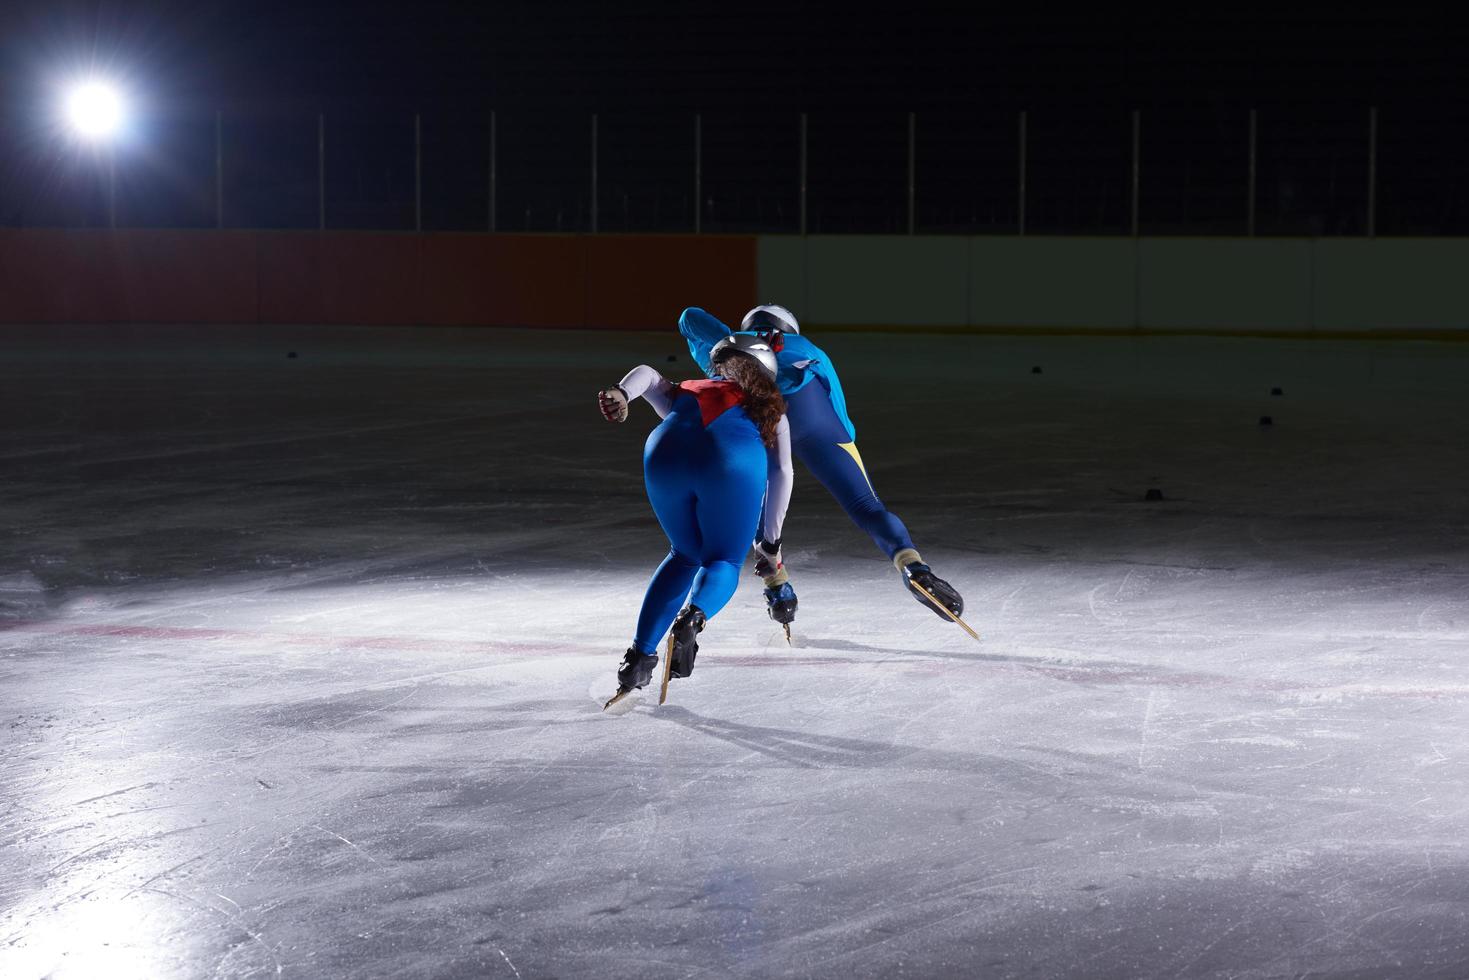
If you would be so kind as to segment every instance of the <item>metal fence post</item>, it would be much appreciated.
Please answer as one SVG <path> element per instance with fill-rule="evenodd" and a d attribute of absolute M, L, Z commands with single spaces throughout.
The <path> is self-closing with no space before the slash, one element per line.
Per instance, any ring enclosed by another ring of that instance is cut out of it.
<path fill-rule="evenodd" d="M 1254 237 L 1256 233 L 1257 171 L 1257 109 L 1251 108 L 1249 115 L 1248 138 L 1248 189 L 1247 212 L 1247 232 L 1250 237 Z"/>
<path fill-rule="evenodd" d="M 324 112 L 318 114 L 318 230 L 324 230 L 326 226 L 325 183 L 325 146 L 324 123 Z"/>
<path fill-rule="evenodd" d="M 696 113 L 694 119 L 694 230 L 696 234 L 701 233 L 702 215 L 702 125 L 701 114 Z"/>
<path fill-rule="evenodd" d="M 1369 108 L 1369 142 L 1367 220 L 1366 232 L 1368 237 L 1376 237 L 1376 189 L 1378 114 L 1377 106 Z"/>
<path fill-rule="evenodd" d="M 916 114 L 910 111 L 908 115 L 908 170 L 907 193 L 907 233 L 912 236 L 915 232 L 916 218 L 915 212 L 916 204 Z"/>
<path fill-rule="evenodd" d="M 807 113 L 801 112 L 799 118 L 799 233 L 804 237 L 807 233 L 807 138 L 808 128 Z"/>
<path fill-rule="evenodd" d="M 1027 173 L 1027 110 L 1020 110 L 1018 118 L 1018 234 L 1022 236 L 1026 235 Z"/>
<path fill-rule="evenodd" d="M 421 113 L 415 113 L 414 120 L 414 192 L 415 214 L 415 232 L 422 232 L 422 178 Z"/>
<path fill-rule="evenodd" d="M 215 123 L 215 212 L 216 228 L 222 229 L 224 225 L 223 185 L 223 170 L 224 166 L 222 132 L 222 110 L 217 109 Z"/>
<path fill-rule="evenodd" d="M 116 149 L 109 146 L 106 152 L 107 204 L 108 210 L 108 225 L 110 229 L 117 229 L 116 182 Z"/>
<path fill-rule="evenodd" d="M 488 231 L 494 233 L 497 229 L 497 119 L 496 112 L 492 110 L 490 114 L 489 133 L 488 197 Z"/>
<path fill-rule="evenodd" d="M 592 233 L 597 233 L 598 229 L 598 116 L 594 113 L 591 118 L 591 184 L 590 229 Z"/>
<path fill-rule="evenodd" d="M 1135 109 L 1132 113 L 1132 144 L 1131 193 L 1131 235 L 1136 238 L 1139 234 L 1140 157 L 1140 140 L 1141 118 L 1140 111 Z"/>

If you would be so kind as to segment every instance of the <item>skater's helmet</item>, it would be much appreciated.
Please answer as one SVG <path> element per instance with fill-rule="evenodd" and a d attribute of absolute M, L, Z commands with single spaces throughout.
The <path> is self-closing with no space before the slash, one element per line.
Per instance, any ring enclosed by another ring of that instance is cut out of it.
<path fill-rule="evenodd" d="M 777 330 L 787 333 L 800 334 L 799 324 L 794 314 L 783 306 L 772 304 L 763 304 L 752 309 L 746 313 L 741 323 L 741 330 L 760 332 L 767 332 Z"/>
<path fill-rule="evenodd" d="M 760 337 L 736 334 L 728 336 L 714 345 L 710 353 L 711 367 L 717 371 L 717 365 L 723 359 L 739 354 L 747 355 L 755 360 L 772 380 L 777 376 L 778 364 L 775 353 L 770 344 Z"/>

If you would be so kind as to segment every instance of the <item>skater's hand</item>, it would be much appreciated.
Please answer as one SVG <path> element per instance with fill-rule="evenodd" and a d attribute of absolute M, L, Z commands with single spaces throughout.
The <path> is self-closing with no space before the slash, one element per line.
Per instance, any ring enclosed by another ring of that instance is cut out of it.
<path fill-rule="evenodd" d="M 620 386 L 615 385 L 598 393 L 598 406 L 605 419 L 611 422 L 624 422 L 628 416 L 628 399 L 626 394 Z"/>
<path fill-rule="evenodd" d="M 763 578 L 768 579 L 776 575 L 783 567 L 783 561 L 781 553 L 781 541 L 768 542 L 759 537 L 753 542 L 752 551 L 755 561 L 755 573 Z"/>

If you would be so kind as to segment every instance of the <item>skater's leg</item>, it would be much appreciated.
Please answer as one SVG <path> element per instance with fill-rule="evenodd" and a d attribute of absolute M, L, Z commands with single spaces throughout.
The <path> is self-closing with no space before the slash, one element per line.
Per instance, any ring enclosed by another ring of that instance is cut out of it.
<path fill-rule="evenodd" d="M 906 587 L 920 602 L 941 616 L 945 614 L 915 587 L 915 583 L 956 616 L 963 613 L 963 600 L 950 584 L 936 576 L 919 555 L 903 522 L 885 507 L 876 494 L 854 442 L 836 414 L 822 386 L 812 382 L 786 399 L 794 438 L 792 450 L 840 504 L 853 522 L 868 534 L 901 573 Z"/>
<path fill-rule="evenodd" d="M 918 601 L 942 617 L 943 613 L 910 584 L 916 581 L 955 615 L 963 615 L 963 599 L 949 583 L 933 574 L 914 546 L 903 523 L 882 505 L 867 481 L 854 445 L 797 444 L 792 449 L 841 504 L 855 523 L 869 534 L 902 574 L 905 585 Z"/>
<path fill-rule="evenodd" d="M 735 592 L 750 540 L 754 537 L 760 517 L 766 472 L 766 455 L 760 443 L 737 431 L 727 438 L 716 428 L 713 432 L 721 441 L 721 467 L 708 472 L 700 482 L 695 514 L 701 537 L 700 568 L 694 580 L 689 602 L 711 619 L 726 605 Z"/>
<path fill-rule="evenodd" d="M 832 495 L 854 523 L 871 537 L 876 545 L 890 560 L 900 551 L 913 548 L 913 542 L 905 525 L 896 515 L 889 511 L 875 493 L 854 443 L 838 443 L 807 439 L 793 444 L 793 452 Z"/>
<path fill-rule="evenodd" d="M 886 508 L 875 492 L 851 436 L 833 407 L 825 387 L 815 380 L 786 397 L 792 436 L 792 451 L 829 491 L 857 526 L 871 536 L 877 546 L 891 560 L 897 552 L 914 547 L 904 523 Z"/>
<path fill-rule="evenodd" d="M 658 568 L 649 583 L 639 615 L 632 646 L 640 653 L 653 653 L 681 608 L 699 569 L 698 561 L 681 553 L 674 547 Z"/>
<path fill-rule="evenodd" d="M 676 451 L 645 456 L 645 481 L 650 503 L 672 547 L 650 580 L 639 615 L 633 646 L 640 653 L 653 653 L 683 604 L 698 569 L 704 539 L 697 518 L 694 474 L 689 467 L 689 453 Z"/>
<path fill-rule="evenodd" d="M 689 603 L 700 608 L 709 619 L 715 616 L 731 599 L 737 588 L 742 562 L 721 561 L 708 563 L 702 566 L 694 577 L 692 591 L 689 597 Z"/>
<path fill-rule="evenodd" d="M 700 563 L 687 604 L 671 625 L 669 663 L 670 677 L 687 677 L 692 673 L 698 648 L 698 637 L 709 619 L 723 609 L 735 592 L 749 539 L 754 535 L 760 514 L 766 474 L 766 455 L 752 425 L 742 416 L 718 421 L 708 429 L 717 449 L 714 462 L 700 473 L 694 510 L 701 540 Z"/>

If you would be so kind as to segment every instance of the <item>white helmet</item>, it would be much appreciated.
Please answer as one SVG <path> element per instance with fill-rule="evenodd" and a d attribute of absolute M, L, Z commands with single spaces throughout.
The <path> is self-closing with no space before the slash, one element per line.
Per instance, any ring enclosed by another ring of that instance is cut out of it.
<path fill-rule="evenodd" d="M 714 345 L 710 352 L 711 370 L 715 367 L 716 363 L 721 357 L 739 353 L 752 357 L 773 380 L 777 376 L 778 364 L 775 354 L 769 343 L 758 337 L 743 335 L 730 335 Z"/>
<path fill-rule="evenodd" d="M 800 330 L 797 318 L 785 307 L 774 304 L 764 304 L 754 308 L 747 312 L 741 322 L 741 330 L 761 332 L 775 330 L 800 335 Z"/>

